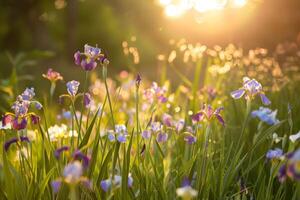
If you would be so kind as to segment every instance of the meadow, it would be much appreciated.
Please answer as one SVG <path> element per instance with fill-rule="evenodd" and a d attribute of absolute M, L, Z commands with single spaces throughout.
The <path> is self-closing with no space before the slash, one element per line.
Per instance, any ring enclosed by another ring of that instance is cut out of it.
<path fill-rule="evenodd" d="M 123 51 L 132 61 L 132 70 L 109 77 L 110 59 L 98 45 L 87 44 L 74 51 L 74 70 L 80 71 L 85 78 L 84 82 L 77 81 L 75 76 L 70 80 L 65 80 L 59 69 L 54 67 L 42 74 L 49 87 L 44 89 L 45 96 L 37 96 L 33 86 L 19 85 L 19 92 L 13 86 L 11 92 L 14 96 L 14 102 L 10 102 L 1 96 L 1 104 L 9 103 L 11 108 L 2 115 L 0 137 L 0 199 L 69 199 L 73 200 L 86 199 L 234 199 L 268 200 L 300 199 L 300 151 L 299 147 L 300 133 L 299 69 L 300 51 L 294 43 L 279 44 L 274 53 L 262 48 L 246 50 L 234 45 L 208 47 L 198 43 L 191 44 L 184 40 L 172 42 L 173 50 L 165 55 L 158 55 L 160 71 L 155 80 L 150 80 L 147 74 L 135 70 L 134 65 L 139 61 L 138 52 L 123 42 Z M 26 65 L 26 59 L 21 56 L 12 58 L 14 70 Z M 19 79 L 15 72 L 11 77 L 12 84 Z M 65 92 L 60 94 L 56 88 L 62 88 Z"/>

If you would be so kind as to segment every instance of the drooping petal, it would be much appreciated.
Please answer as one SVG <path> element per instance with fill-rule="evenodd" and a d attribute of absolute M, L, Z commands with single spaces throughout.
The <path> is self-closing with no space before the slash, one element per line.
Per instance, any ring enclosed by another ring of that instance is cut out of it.
<path fill-rule="evenodd" d="M 244 89 L 240 89 L 232 92 L 231 93 L 232 98 L 237 99 L 241 98 L 245 93 L 245 90 Z"/>
<path fill-rule="evenodd" d="M 282 150 L 278 148 L 277 148 L 273 150 L 272 149 L 267 152 L 266 154 L 266 158 L 269 159 L 276 159 L 274 158 L 279 159 L 283 154 L 283 150 Z"/>
<path fill-rule="evenodd" d="M 81 55 L 79 51 L 75 52 L 74 56 L 74 60 L 76 65 L 80 65 L 81 61 L 80 55 Z"/>
<path fill-rule="evenodd" d="M 215 116 L 222 125 L 225 126 L 225 122 L 223 118 L 220 114 L 215 114 Z"/>
<path fill-rule="evenodd" d="M 168 139 L 168 134 L 166 133 L 159 133 L 157 136 L 156 140 L 158 141 L 156 142 L 166 142 Z"/>
<path fill-rule="evenodd" d="M 84 105 L 85 107 L 89 107 L 91 104 L 92 99 L 90 93 L 85 93 L 84 96 Z"/>
<path fill-rule="evenodd" d="M 117 140 L 121 143 L 125 143 L 126 141 L 126 135 L 120 134 L 117 136 Z"/>
<path fill-rule="evenodd" d="M 85 168 L 87 168 L 89 164 L 90 160 L 90 158 L 84 154 L 79 150 L 76 150 L 74 154 L 73 155 L 74 160 L 82 160 L 83 165 L 81 165 Z"/>
<path fill-rule="evenodd" d="M 271 101 L 262 93 L 260 93 L 261 100 L 264 105 L 270 105 L 271 103 Z"/>
<path fill-rule="evenodd" d="M 26 128 L 27 124 L 27 120 L 24 118 L 23 117 L 19 123 L 18 117 L 17 119 L 16 117 L 13 121 L 13 128 L 16 130 L 21 130 Z"/>
<path fill-rule="evenodd" d="M 54 194 L 58 193 L 59 190 L 61 186 L 62 182 L 61 180 L 56 180 L 51 182 L 51 186 L 53 190 Z"/>
<path fill-rule="evenodd" d="M 37 115 L 33 114 L 30 115 L 31 123 L 35 125 L 39 123 L 40 119 L 41 118 Z"/>
<path fill-rule="evenodd" d="M 102 181 L 101 180 L 100 185 L 103 191 L 104 190 L 106 192 L 109 190 L 112 184 L 112 181 L 109 179 L 107 179 Z"/>
<path fill-rule="evenodd" d="M 88 60 L 87 59 L 83 59 L 81 62 L 81 67 L 86 71 L 90 71 L 96 68 L 97 67 L 97 63 L 96 61 L 92 59 Z"/>
<path fill-rule="evenodd" d="M 59 159 L 60 156 L 63 151 L 68 151 L 69 150 L 69 146 L 64 146 L 55 150 L 54 155 L 56 158 L 57 159 Z"/>
<path fill-rule="evenodd" d="M 142 137 L 145 139 L 150 139 L 151 135 L 151 131 L 147 130 L 144 130 L 142 133 Z"/>
<path fill-rule="evenodd" d="M 198 122 L 202 121 L 205 117 L 204 113 L 201 111 L 192 116 L 192 120 L 196 122 Z"/>

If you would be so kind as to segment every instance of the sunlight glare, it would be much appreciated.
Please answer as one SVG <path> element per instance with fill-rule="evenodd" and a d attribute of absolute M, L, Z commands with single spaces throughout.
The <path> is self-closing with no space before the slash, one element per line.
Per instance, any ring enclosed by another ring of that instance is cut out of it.
<path fill-rule="evenodd" d="M 242 7 L 246 5 L 247 4 L 247 0 L 234 0 L 233 3 L 234 6 L 237 7 Z"/>
<path fill-rule="evenodd" d="M 184 14 L 189 10 L 195 9 L 194 10 L 200 13 L 204 13 L 209 11 L 213 11 L 222 10 L 228 7 L 228 6 L 232 6 L 237 8 L 241 8 L 247 4 L 248 0 L 175 0 L 159 0 L 159 4 L 164 7 L 164 11 L 167 17 L 178 17 Z"/>

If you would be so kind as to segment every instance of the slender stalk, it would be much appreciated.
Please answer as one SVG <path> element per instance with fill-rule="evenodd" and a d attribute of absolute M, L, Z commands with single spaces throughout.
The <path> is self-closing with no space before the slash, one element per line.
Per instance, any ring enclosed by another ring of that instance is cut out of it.
<path fill-rule="evenodd" d="M 88 71 L 86 71 L 85 76 L 84 86 L 82 104 L 80 115 L 79 128 L 78 139 L 81 139 L 81 132 L 82 120 L 83 116 L 84 104 L 84 96 L 87 90 L 88 75 Z"/>

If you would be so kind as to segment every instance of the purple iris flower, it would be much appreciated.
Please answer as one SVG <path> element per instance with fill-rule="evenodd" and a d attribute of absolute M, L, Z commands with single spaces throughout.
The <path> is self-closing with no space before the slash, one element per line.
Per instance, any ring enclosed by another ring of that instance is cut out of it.
<path fill-rule="evenodd" d="M 79 150 L 76 150 L 73 155 L 74 160 L 82 160 L 83 166 L 85 168 L 87 168 L 89 164 L 90 160 L 90 158 L 84 154 Z"/>
<path fill-rule="evenodd" d="M 30 101 L 25 100 L 24 101 L 20 95 L 17 99 L 18 100 L 14 102 L 12 106 L 12 110 L 14 110 L 15 115 L 18 116 L 22 116 L 26 115 L 29 109 L 30 103 Z"/>
<path fill-rule="evenodd" d="M 55 150 L 54 155 L 56 158 L 57 159 L 59 159 L 62 152 L 64 151 L 68 151 L 69 150 L 69 146 L 64 146 Z"/>
<path fill-rule="evenodd" d="M 264 105 L 268 105 L 272 103 L 271 102 L 265 95 L 263 91 L 262 86 L 259 82 L 254 79 L 251 79 L 247 77 L 244 77 L 243 80 L 243 87 L 235 91 L 231 92 L 231 96 L 235 99 L 238 99 L 245 95 L 246 99 L 253 99 L 256 95 L 260 95 L 262 102 Z"/>
<path fill-rule="evenodd" d="M 60 180 L 56 180 L 51 182 L 51 186 L 53 190 L 54 194 L 58 193 L 61 186 L 62 185 L 62 181 Z"/>
<path fill-rule="evenodd" d="M 80 83 L 77 81 L 74 80 L 70 81 L 66 84 L 68 93 L 72 96 L 76 96 L 76 94 L 77 94 Z"/>
<path fill-rule="evenodd" d="M 36 109 L 41 110 L 43 107 L 41 103 L 37 101 L 35 101 L 34 104 Z"/>
<path fill-rule="evenodd" d="M 31 121 L 31 123 L 35 125 L 39 123 L 40 119 L 41 118 L 37 115 L 33 114 L 30 115 Z"/>
<path fill-rule="evenodd" d="M 112 178 L 107 179 L 103 180 L 100 183 L 100 187 L 101 185 L 102 190 L 106 192 L 111 188 L 111 187 L 113 183 L 116 188 L 120 187 L 122 179 L 122 177 L 118 175 L 116 175 L 115 174 L 114 179 L 112 182 Z M 128 183 L 127 181 L 128 187 L 132 187 L 133 183 L 133 179 L 131 175 L 130 173 L 128 177 Z"/>
<path fill-rule="evenodd" d="M 285 181 L 287 176 L 286 171 L 286 164 L 282 165 L 279 169 L 278 174 L 277 176 L 279 180 L 281 183 Z"/>
<path fill-rule="evenodd" d="M 157 142 L 166 142 L 168 139 L 168 135 L 169 134 L 165 133 L 160 132 L 159 134 L 158 132 L 157 139 L 156 137 Z"/>
<path fill-rule="evenodd" d="M 5 142 L 4 147 L 5 151 L 9 151 L 8 150 L 11 145 L 20 141 L 21 142 L 27 142 L 29 143 L 30 141 L 28 137 L 24 136 L 20 136 L 19 138 L 16 137 L 12 138 Z"/>
<path fill-rule="evenodd" d="M 266 122 L 267 124 L 272 125 L 279 123 L 279 121 L 276 117 L 277 113 L 277 110 L 273 111 L 268 108 L 262 107 L 260 107 L 259 110 L 252 111 L 251 115 L 253 116 L 251 117 L 257 117 L 262 121 Z"/>
<path fill-rule="evenodd" d="M 273 150 L 272 149 L 267 152 L 266 154 L 266 158 L 270 160 L 273 159 L 279 159 L 283 154 L 283 150 L 282 150 L 278 148 L 277 148 Z"/>
<path fill-rule="evenodd" d="M 90 93 L 85 93 L 84 96 L 84 105 L 85 107 L 89 107 L 91 104 L 92 99 Z"/>
<path fill-rule="evenodd" d="M 32 100 L 35 95 L 34 88 L 26 88 L 25 90 L 21 95 L 23 100 L 29 101 Z"/>
<path fill-rule="evenodd" d="M 26 128 L 27 126 L 27 120 L 25 118 L 21 118 L 19 122 L 19 119 L 16 117 L 13 121 L 12 127 L 16 130 L 21 130 Z"/>
<path fill-rule="evenodd" d="M 101 49 L 97 47 L 93 47 L 87 44 L 84 47 L 84 52 L 82 53 L 79 51 L 75 52 L 74 56 L 74 60 L 76 65 L 81 65 L 82 68 L 86 71 L 90 71 L 96 68 L 97 66 L 97 61 L 101 63 L 101 64 L 106 63 L 105 59 L 107 60 L 103 54 L 101 54 Z"/>
<path fill-rule="evenodd" d="M 144 130 L 142 133 L 142 137 L 145 139 L 150 139 L 151 135 L 151 131 L 149 130 Z"/>
<path fill-rule="evenodd" d="M 162 120 L 163 124 L 169 127 L 171 127 L 173 123 L 173 120 L 171 115 L 164 113 L 162 116 Z"/>
<path fill-rule="evenodd" d="M 184 138 L 184 139 L 187 143 L 191 145 L 192 144 L 194 144 L 197 140 L 197 139 L 194 135 L 190 134 L 187 134 Z"/>
<path fill-rule="evenodd" d="M 223 109 L 223 107 L 217 108 L 215 111 L 209 104 L 208 106 L 204 105 L 201 111 L 192 116 L 192 120 L 196 122 L 199 122 L 204 120 L 205 118 L 207 121 L 211 121 L 214 117 L 215 118 L 224 126 L 225 126 L 225 122 L 223 118 L 220 114 L 220 113 Z"/>

